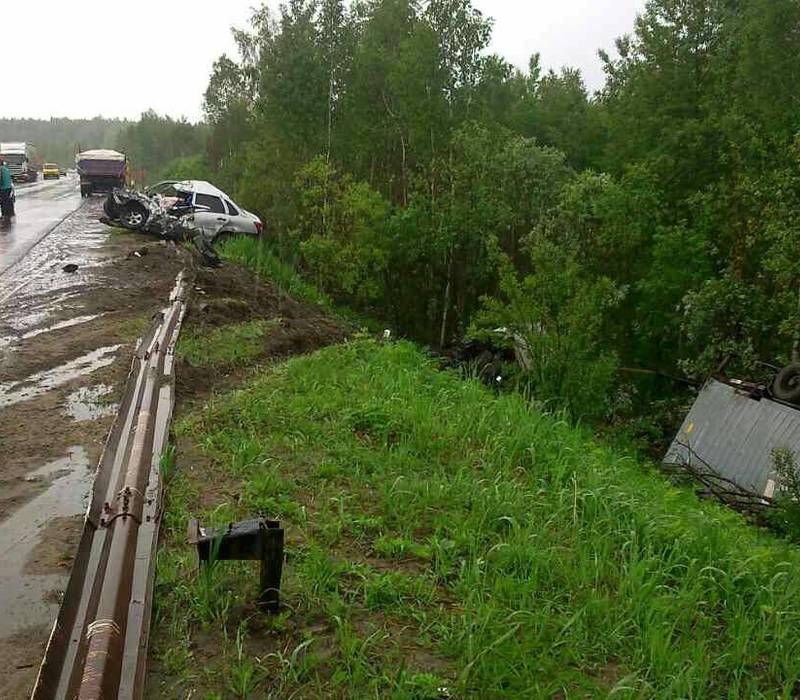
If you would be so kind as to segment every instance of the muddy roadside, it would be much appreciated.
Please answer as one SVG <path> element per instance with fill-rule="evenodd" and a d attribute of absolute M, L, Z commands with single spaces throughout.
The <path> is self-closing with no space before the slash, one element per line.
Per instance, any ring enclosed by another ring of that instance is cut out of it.
<path fill-rule="evenodd" d="M 198 271 L 178 347 L 176 423 L 192 414 L 215 397 L 246 385 L 254 376 L 275 363 L 345 341 L 356 329 L 319 306 L 288 297 L 274 285 L 239 265 L 227 263 L 222 269 Z M 170 625 L 164 621 L 153 627 L 150 642 L 145 698 L 229 697 L 227 689 L 204 681 L 205 671 L 223 679 L 220 667 L 227 665 L 225 631 L 221 628 L 205 629 L 193 628 L 186 640 L 188 648 L 176 651 Z M 184 557 L 188 563 L 187 581 L 195 574 L 193 553 L 185 538 L 185 523 L 182 518 L 174 530 L 169 526 L 184 510 L 179 491 L 189 490 L 193 495 L 186 511 L 200 518 L 221 504 L 238 498 L 243 485 L 209 458 L 200 445 L 181 435 L 176 442 L 176 467 L 186 488 L 166 485 L 167 527 L 162 527 L 160 547 L 163 555 Z M 200 673 L 193 673 L 173 660 L 184 653 L 194 659 Z M 154 609 L 170 603 L 157 598 Z M 161 587 L 156 580 L 156 598 Z M 241 328 L 253 331 L 241 335 Z"/>
<path fill-rule="evenodd" d="M 100 203 L 92 200 L 76 211 L 0 279 L 0 658 L 10 659 L 10 670 L 0 678 L 0 698 L 28 697 L 70 567 L 92 478 L 128 375 L 137 339 L 164 304 L 187 257 L 181 248 L 133 234 L 115 232 L 98 222 Z"/>
<path fill-rule="evenodd" d="M 213 392 L 230 390 L 242 382 L 263 364 L 310 352 L 344 340 L 356 330 L 351 324 L 334 317 L 319 305 L 297 300 L 285 294 L 273 284 L 238 264 L 229 263 L 219 269 L 201 269 L 196 274 L 191 302 L 184 325 L 183 338 L 197 338 L 206 343 L 215 334 L 224 334 L 225 330 L 247 322 L 265 323 L 263 331 L 253 344 L 252 351 L 243 363 L 226 361 L 224 357 L 210 362 L 194 362 L 185 352 L 179 353 L 176 377 L 179 415 L 205 399 Z"/>

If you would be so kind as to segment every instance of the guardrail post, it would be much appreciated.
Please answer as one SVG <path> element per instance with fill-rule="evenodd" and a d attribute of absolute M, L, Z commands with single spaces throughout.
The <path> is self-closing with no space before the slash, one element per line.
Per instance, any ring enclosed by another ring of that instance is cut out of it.
<path fill-rule="evenodd" d="M 260 518 L 229 524 L 227 528 L 203 528 L 196 519 L 190 520 L 188 528 L 189 543 L 197 547 L 200 565 L 225 560 L 260 560 L 259 604 L 266 612 L 275 613 L 280 610 L 280 590 L 284 552 L 284 532 L 279 521 Z"/>

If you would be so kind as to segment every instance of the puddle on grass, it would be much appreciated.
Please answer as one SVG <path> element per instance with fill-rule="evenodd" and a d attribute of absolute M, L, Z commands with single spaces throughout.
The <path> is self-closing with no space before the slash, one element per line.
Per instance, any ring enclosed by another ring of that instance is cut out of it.
<path fill-rule="evenodd" d="M 107 401 L 107 397 L 114 390 L 111 386 L 101 384 L 91 387 L 83 387 L 71 393 L 65 400 L 65 412 L 76 421 L 92 421 L 107 416 L 114 415 L 117 411 L 119 404 Z"/>
<path fill-rule="evenodd" d="M 63 590 L 67 580 L 67 574 L 28 575 L 24 573 L 25 565 L 39 541 L 42 532 L 51 518 L 81 515 L 86 511 L 93 475 L 87 452 L 83 447 L 77 446 L 69 449 L 67 456 L 43 466 L 26 476 L 28 480 L 49 482 L 47 488 L 35 498 L 25 504 L 0 524 L 0 637 L 8 636 L 27 627 L 51 623 L 58 610 L 58 602 L 52 591 Z"/>
<path fill-rule="evenodd" d="M 72 380 L 92 373 L 97 370 L 112 364 L 116 358 L 116 352 L 123 346 L 117 345 L 102 347 L 78 357 L 60 366 L 38 373 L 31 375 L 24 380 L 0 384 L 0 407 L 8 406 L 37 397 Z"/>

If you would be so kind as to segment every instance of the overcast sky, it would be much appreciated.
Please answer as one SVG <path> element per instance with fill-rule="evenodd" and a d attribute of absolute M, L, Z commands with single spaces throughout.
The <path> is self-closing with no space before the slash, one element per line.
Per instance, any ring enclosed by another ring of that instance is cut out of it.
<path fill-rule="evenodd" d="M 201 101 L 212 63 L 220 53 L 234 51 L 229 27 L 246 25 L 254 0 L 0 0 L 0 62 L 5 66 L 0 79 L 0 116 L 48 118 L 52 116 L 85 117 L 97 116 L 134 118 L 150 106 L 158 112 L 198 120 L 201 116 Z M 532 52 L 540 51 L 544 68 L 572 65 L 581 68 L 590 90 L 600 87 L 604 79 L 596 50 L 613 47 L 614 38 L 631 30 L 636 13 L 642 9 L 646 0 L 473 0 L 476 7 L 495 19 L 492 49 L 524 69 Z"/>

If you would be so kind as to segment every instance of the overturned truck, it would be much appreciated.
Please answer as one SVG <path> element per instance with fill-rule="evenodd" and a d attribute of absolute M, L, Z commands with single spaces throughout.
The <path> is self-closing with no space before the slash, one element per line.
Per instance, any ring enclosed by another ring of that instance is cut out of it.
<path fill-rule="evenodd" d="M 742 506 L 746 510 L 755 510 L 771 501 L 782 489 L 782 479 L 776 464 L 780 454 L 800 455 L 800 407 L 780 398 L 782 394 L 778 383 L 786 379 L 780 375 L 772 387 L 735 380 L 710 379 L 703 387 L 663 460 L 666 470 L 684 470 L 702 482 L 711 494 L 732 505 Z"/>

